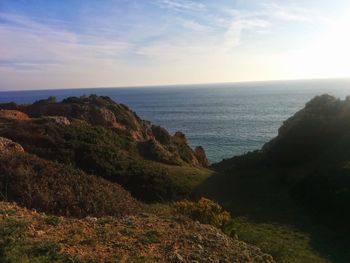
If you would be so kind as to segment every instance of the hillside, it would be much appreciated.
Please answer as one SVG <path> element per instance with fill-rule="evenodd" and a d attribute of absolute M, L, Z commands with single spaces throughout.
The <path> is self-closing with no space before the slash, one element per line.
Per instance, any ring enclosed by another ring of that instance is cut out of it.
<path fill-rule="evenodd" d="M 142 120 L 133 112 L 124 105 L 114 102 L 109 98 L 92 95 L 88 97 L 71 97 L 57 103 L 53 97 L 27 105 L 18 105 L 14 103 L 0 104 L 0 135 L 20 144 L 26 151 L 44 159 L 54 161 L 80 169 L 87 173 L 97 175 L 107 180 L 119 183 L 128 190 L 136 197 L 143 201 L 172 200 L 188 196 L 193 188 L 212 173 L 206 169 L 208 163 L 203 147 L 198 147 L 194 150 L 188 145 L 185 135 L 179 131 L 172 136 L 163 128 Z"/>
<path fill-rule="evenodd" d="M 64 165 L 42 159 L 32 154 L 26 153 L 20 145 L 0 136 L 0 187 L 1 199 L 6 201 L 0 201 L 0 261 L 9 263 L 28 262 L 131 262 L 192 262 L 198 260 L 202 262 L 244 262 L 275 263 L 271 256 L 262 252 L 259 248 L 240 241 L 225 234 L 217 228 L 230 218 L 226 212 L 222 212 L 221 206 L 205 199 L 203 210 L 198 216 L 201 221 L 206 218 L 211 220 L 201 223 L 190 218 L 190 214 L 186 214 L 168 205 L 154 207 L 138 202 L 127 192 L 117 184 Z M 208 224 L 221 223 L 216 227 Z M 185 205 L 190 205 L 186 200 Z M 8 201 L 16 201 L 16 204 Z M 22 208 L 19 204 L 28 208 Z"/>
<path fill-rule="evenodd" d="M 315 212 L 325 215 L 331 213 L 333 218 L 334 214 L 342 213 L 340 218 L 346 222 L 349 218 L 349 214 L 344 212 L 347 204 L 350 200 L 348 177 L 349 172 L 350 150 L 350 99 L 340 100 L 328 95 L 323 95 L 314 98 L 306 104 L 304 108 L 287 120 L 280 128 L 277 137 L 265 144 L 261 150 L 248 153 L 244 155 L 225 160 L 212 166 L 216 170 L 223 174 L 237 171 L 251 174 L 250 179 L 245 180 L 260 180 L 264 178 L 265 183 L 260 186 L 262 191 L 268 191 L 278 185 L 285 190 L 289 191 L 290 196 L 293 200 L 305 205 L 310 205 Z M 322 207 L 327 207 L 327 211 L 322 211 Z M 270 195 L 278 194 L 275 190 L 275 194 L 270 191 Z M 265 184 L 270 186 L 264 188 Z"/>
<path fill-rule="evenodd" d="M 52 214 L 77 217 L 110 215 L 121 216 L 132 214 L 140 210 L 140 204 L 132 198 L 130 194 L 119 185 L 115 183 L 112 184 L 105 180 L 94 176 L 85 174 L 84 172 L 39 158 L 33 155 L 23 154 L 0 156 L 0 191 L 2 199 L 14 201 L 23 206 L 35 209 Z"/>
<path fill-rule="evenodd" d="M 0 184 L 2 236 L 0 254 L 4 262 L 17 262 L 23 255 L 23 262 L 41 259 L 37 262 L 149 262 L 267 262 L 290 263 L 347 263 L 350 259 L 349 219 L 350 183 L 350 99 L 340 100 L 328 95 L 316 96 L 302 109 L 283 123 L 277 136 L 259 150 L 224 160 L 209 167 L 204 149 L 200 146 L 193 149 L 188 145 L 185 134 L 178 132 L 172 136 L 163 128 L 142 120 L 128 108 L 107 98 L 92 95 L 88 97 L 69 98 L 59 102 L 52 98 L 27 105 L 19 105 L 12 103 L 0 104 Z M 183 201 L 174 202 L 186 198 L 199 199 L 198 202 Z M 230 214 L 223 210 L 221 206 L 203 196 L 219 202 Z M 159 201 L 163 204 L 145 204 Z"/>
<path fill-rule="evenodd" d="M 28 105 L 18 105 L 10 103 L 0 105 L 0 261 L 9 263 L 28 262 L 196 262 L 253 262 L 274 263 L 273 258 L 256 247 L 240 241 L 228 232 L 223 233 L 223 222 L 231 222 L 230 216 L 217 204 L 207 199 L 197 212 L 195 202 L 186 213 L 175 208 L 174 204 L 150 205 L 143 203 L 154 201 L 172 201 L 189 196 L 194 188 L 212 173 L 207 167 L 208 163 L 203 147 L 196 147 L 194 151 L 187 143 L 185 135 L 179 131 L 172 136 L 164 129 L 141 119 L 125 106 L 114 102 L 106 97 L 89 96 L 78 98 L 71 98 L 58 102 L 51 98 Z M 191 208 L 196 211 L 194 219 Z"/>
<path fill-rule="evenodd" d="M 77 219 L 52 216 L 21 208 L 12 203 L 0 202 L 0 262 L 128 262 L 199 262 L 274 263 L 272 257 L 261 252 L 258 248 L 248 245 L 243 242 L 229 238 L 213 226 L 200 224 L 182 216 L 176 215 L 170 216 L 144 212 L 131 216 L 121 218 L 107 217 Z"/>
<path fill-rule="evenodd" d="M 280 238 L 291 238 L 295 229 L 303 236 L 310 238 L 311 247 L 304 246 L 305 250 L 316 251 L 326 259 L 336 262 L 350 262 L 348 235 L 350 231 L 348 223 L 350 216 L 347 208 L 350 201 L 350 171 L 349 167 L 350 155 L 350 102 L 348 98 L 341 100 L 328 95 L 323 95 L 316 97 L 307 103 L 304 108 L 284 122 L 278 132 L 278 136 L 265 144 L 262 149 L 241 156 L 233 157 L 211 166 L 218 173 L 206 181 L 197 189 L 197 193 L 219 201 L 236 216 L 244 216 L 248 221 L 243 222 L 245 241 L 255 240 L 255 244 L 263 244 L 265 238 L 256 238 L 253 233 L 257 227 L 264 231 L 268 228 L 274 229 L 278 233 L 278 227 L 285 228 L 284 234 L 271 234 L 271 238 L 276 241 Z M 290 243 L 290 247 L 296 255 L 301 252 L 300 239 L 293 239 Z M 276 242 L 275 252 L 271 246 L 268 250 L 274 257 L 278 253 L 284 254 L 284 248 Z M 320 259 L 304 260 L 304 262 L 327 262 Z M 285 254 L 286 260 L 289 255 Z"/>

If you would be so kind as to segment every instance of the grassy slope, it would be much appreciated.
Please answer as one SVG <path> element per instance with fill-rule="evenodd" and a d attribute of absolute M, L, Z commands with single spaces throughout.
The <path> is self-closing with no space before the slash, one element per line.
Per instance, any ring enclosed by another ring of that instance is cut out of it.
<path fill-rule="evenodd" d="M 238 236 L 242 240 L 260 247 L 263 251 L 272 255 L 277 262 L 284 263 L 296 263 L 300 262 L 321 263 L 331 262 L 324 253 L 331 242 L 321 235 L 316 237 L 310 228 L 311 224 L 305 225 L 305 218 L 302 216 L 301 211 L 292 201 L 288 193 L 287 187 L 276 187 L 276 182 L 270 178 L 274 175 L 261 176 L 255 177 L 253 172 L 246 172 L 238 171 L 227 175 L 216 175 L 210 178 L 196 190 L 196 195 L 203 195 L 220 202 L 226 209 L 230 211 L 234 219 L 233 230 Z M 338 256 L 333 249 L 333 257 Z M 338 260 L 334 262 L 348 262 Z"/>
<path fill-rule="evenodd" d="M 312 245 L 312 238 L 309 234 L 289 225 L 274 223 L 259 223 L 253 222 L 244 218 L 237 218 L 234 222 L 234 227 L 237 234 L 240 239 L 249 243 L 257 245 L 263 250 L 273 255 L 277 262 L 290 263 L 297 263 L 301 262 L 306 263 L 323 263 L 330 262 L 323 256 L 318 253 Z"/>
<path fill-rule="evenodd" d="M 215 173 L 212 170 L 204 168 L 198 167 L 188 166 L 190 165 L 180 166 L 162 165 L 163 168 L 167 170 L 172 181 L 176 186 L 183 187 L 191 191 L 201 184 L 207 179 Z"/>
<path fill-rule="evenodd" d="M 196 260 L 203 262 L 262 263 L 273 263 L 271 256 L 262 253 L 258 248 L 247 245 L 243 242 L 229 238 L 213 226 L 199 224 L 185 217 L 169 213 L 158 214 L 145 212 L 132 216 L 122 218 L 108 217 L 79 219 L 50 216 L 24 209 L 10 203 L 0 202 L 0 261 L 10 263 L 33 262 L 37 263 L 56 262 L 128 262 L 132 263 L 141 262 L 192 262 Z"/>
<path fill-rule="evenodd" d="M 108 180 L 119 183 L 132 193 L 136 197 L 144 201 L 165 200 L 170 200 L 188 196 L 194 187 L 205 179 L 211 173 L 208 169 L 196 167 L 185 164 L 180 166 L 168 165 L 150 160 L 143 159 L 138 153 L 137 144 L 120 131 L 112 130 L 99 126 L 93 126 L 83 121 L 74 120 L 70 126 L 64 126 L 42 119 L 33 119 L 27 122 L 0 119 L 0 135 L 7 137 L 21 144 L 25 150 L 46 159 L 52 160 L 79 168 L 88 173 L 100 176 Z"/>

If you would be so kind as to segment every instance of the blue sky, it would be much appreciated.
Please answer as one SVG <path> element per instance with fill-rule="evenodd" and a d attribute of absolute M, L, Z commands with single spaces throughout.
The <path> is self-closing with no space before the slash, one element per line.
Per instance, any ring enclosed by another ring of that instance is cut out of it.
<path fill-rule="evenodd" d="M 283 79 L 326 78 L 350 77 L 350 3 L 344 0 L 320 1 L 232 0 L 200 1 L 188 0 L 29 0 L 0 0 L 0 89 L 26 89 L 125 86 L 244 81 Z"/>

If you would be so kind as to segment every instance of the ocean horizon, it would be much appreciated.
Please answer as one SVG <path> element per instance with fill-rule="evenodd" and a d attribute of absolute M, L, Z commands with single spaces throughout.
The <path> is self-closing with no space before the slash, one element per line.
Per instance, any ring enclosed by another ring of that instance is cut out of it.
<path fill-rule="evenodd" d="M 206 151 L 210 162 L 215 162 L 261 148 L 264 144 L 277 135 L 278 129 L 286 119 L 290 117 L 304 106 L 306 102 L 315 96 L 326 93 L 343 99 L 350 94 L 350 79 L 334 79 L 327 80 L 272 81 L 183 85 L 177 85 L 117 88 L 93 88 L 42 90 L 0 91 L 0 102 L 32 103 L 37 100 L 44 99 L 50 96 L 54 96 L 59 100 L 72 96 L 79 96 L 92 94 L 108 96 L 118 102 L 125 104 L 134 111 L 142 118 L 148 120 L 169 130 L 172 134 L 179 130 L 185 133 L 191 146 L 202 145 Z"/>

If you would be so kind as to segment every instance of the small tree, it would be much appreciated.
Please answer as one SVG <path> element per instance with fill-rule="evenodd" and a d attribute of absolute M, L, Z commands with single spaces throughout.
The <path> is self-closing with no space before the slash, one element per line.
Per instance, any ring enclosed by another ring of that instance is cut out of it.
<path fill-rule="evenodd" d="M 49 96 L 47 100 L 48 103 L 56 103 L 57 101 L 56 97 L 54 96 Z"/>

